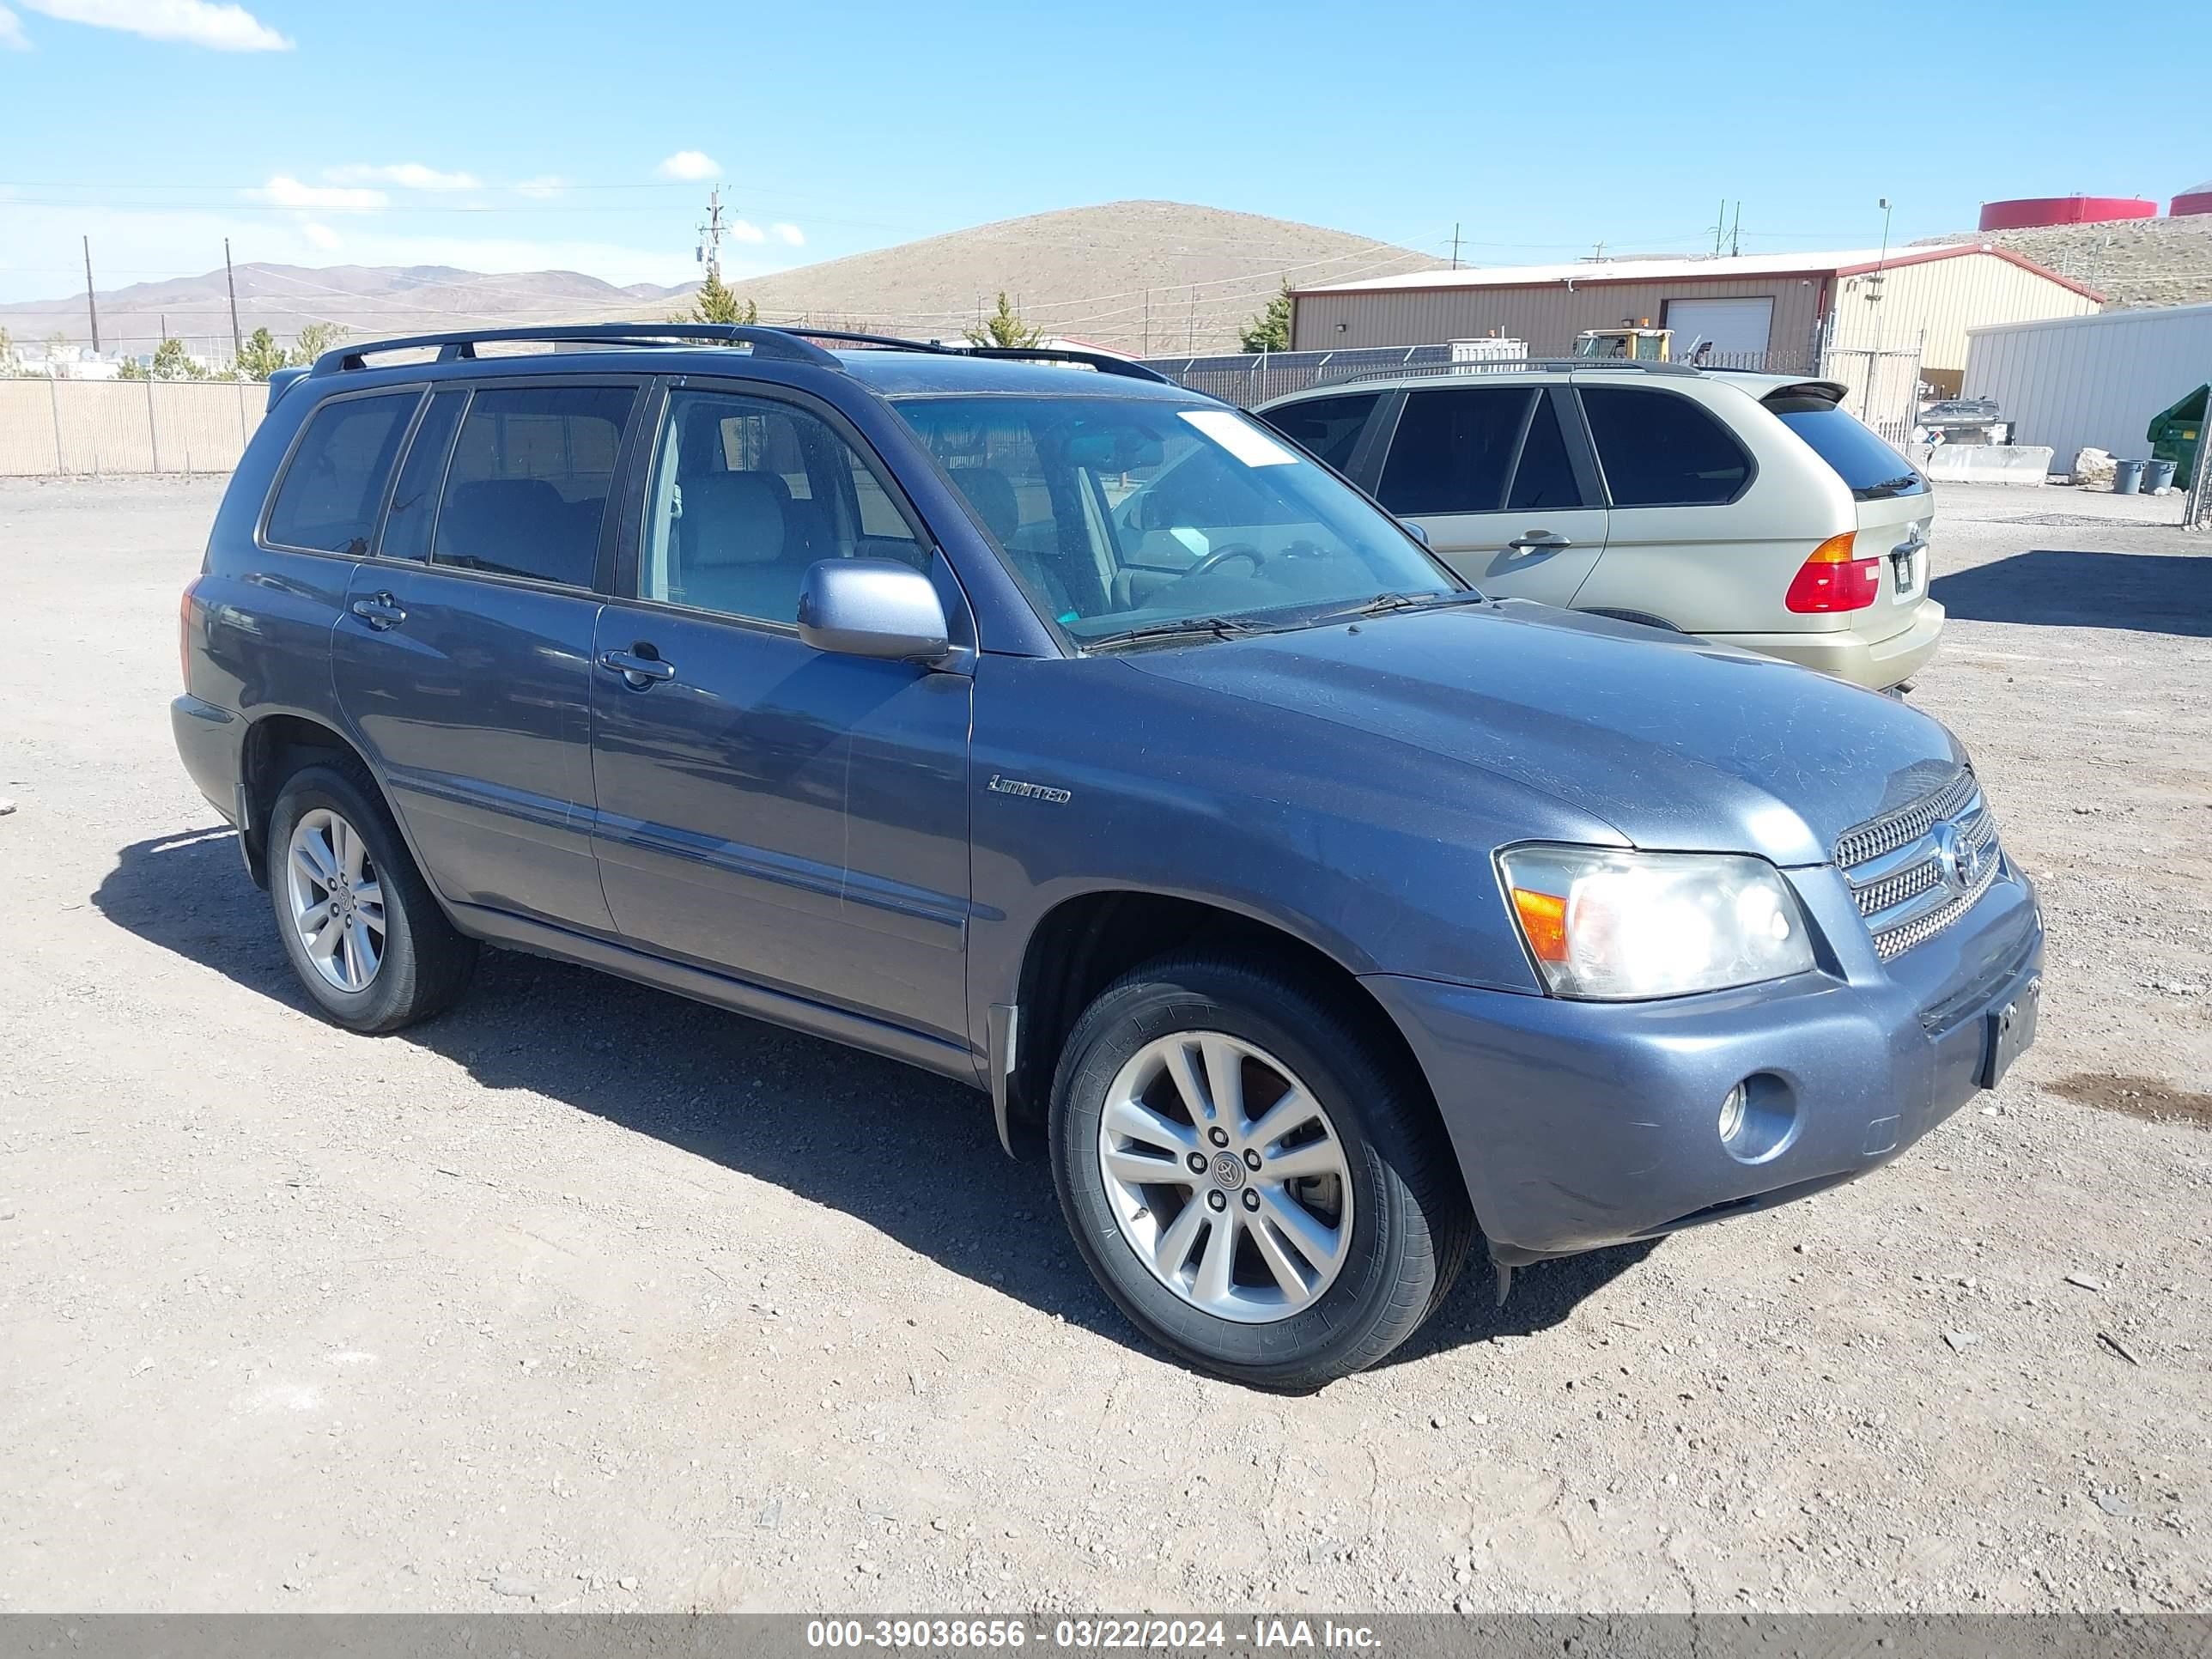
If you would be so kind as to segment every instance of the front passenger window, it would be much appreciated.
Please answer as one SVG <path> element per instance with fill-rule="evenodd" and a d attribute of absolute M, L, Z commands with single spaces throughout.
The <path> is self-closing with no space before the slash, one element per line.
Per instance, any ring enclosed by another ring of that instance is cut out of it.
<path fill-rule="evenodd" d="M 927 552 L 891 494 L 858 452 L 823 421 L 808 411 L 770 400 L 694 389 L 672 392 L 654 465 L 648 532 L 641 558 L 637 596 L 772 623 L 794 623 L 806 572 L 818 560 L 842 557 L 892 558 L 926 569 Z"/>

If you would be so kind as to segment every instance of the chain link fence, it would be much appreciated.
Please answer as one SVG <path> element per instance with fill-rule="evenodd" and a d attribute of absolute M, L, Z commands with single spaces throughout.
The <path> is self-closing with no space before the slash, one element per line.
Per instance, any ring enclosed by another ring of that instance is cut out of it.
<path fill-rule="evenodd" d="M 264 411 L 268 388 L 259 383 L 135 380 L 76 381 L 33 377 L 0 379 L 0 477 L 81 477 L 128 474 L 226 473 L 234 467 Z"/>

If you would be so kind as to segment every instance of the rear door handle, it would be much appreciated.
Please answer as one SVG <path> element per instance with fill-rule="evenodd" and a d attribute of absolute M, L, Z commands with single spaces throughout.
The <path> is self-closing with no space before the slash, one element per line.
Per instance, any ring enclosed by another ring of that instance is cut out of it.
<path fill-rule="evenodd" d="M 1516 551 L 1530 551 L 1534 550 L 1558 551 L 1571 548 L 1574 544 L 1571 540 L 1548 531 L 1530 531 L 1506 544 L 1508 550 Z"/>
<path fill-rule="evenodd" d="M 632 690 L 644 690 L 655 684 L 672 679 L 676 673 L 675 666 L 656 655 L 647 655 L 631 651 L 609 650 L 599 657 L 599 666 L 605 671 L 620 675 Z"/>
<path fill-rule="evenodd" d="M 397 604 L 390 592 L 381 592 L 372 597 L 354 601 L 350 607 L 353 613 L 374 630 L 383 631 L 404 623 L 407 612 Z"/>

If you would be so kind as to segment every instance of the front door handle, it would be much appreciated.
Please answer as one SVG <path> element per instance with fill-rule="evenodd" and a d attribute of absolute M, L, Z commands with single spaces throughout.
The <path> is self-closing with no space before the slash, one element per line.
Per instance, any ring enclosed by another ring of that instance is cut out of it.
<path fill-rule="evenodd" d="M 601 653 L 598 660 L 601 669 L 620 675 L 630 690 L 645 690 L 655 684 L 672 679 L 677 672 L 673 665 L 651 652 L 653 647 L 642 645 L 635 651 L 611 650 Z"/>
<path fill-rule="evenodd" d="M 1507 550 L 1514 551 L 1559 551 L 1571 548 L 1574 544 L 1571 540 L 1549 531 L 1532 530 L 1506 544 Z"/>
<path fill-rule="evenodd" d="M 350 607 L 353 613 L 374 630 L 384 631 L 403 623 L 406 618 L 407 612 L 395 602 L 394 598 L 389 592 L 381 592 L 371 597 L 354 601 Z"/>

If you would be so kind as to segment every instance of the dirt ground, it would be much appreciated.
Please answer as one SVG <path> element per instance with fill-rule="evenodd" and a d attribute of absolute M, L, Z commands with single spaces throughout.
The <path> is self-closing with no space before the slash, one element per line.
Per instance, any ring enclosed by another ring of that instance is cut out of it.
<path fill-rule="evenodd" d="M 0 1609 L 2207 1609 L 2212 1597 L 2212 538 L 2137 522 L 2066 489 L 1947 489 L 1935 543 L 1948 642 L 1914 695 L 1975 750 L 2013 853 L 2041 882 L 2051 938 L 2041 1040 L 2008 1080 L 1885 1172 L 1799 1206 L 1528 1273 L 1502 1312 L 1474 1273 L 1429 1331 L 1382 1368 L 1302 1400 L 1267 1396 L 1190 1375 L 1135 1340 L 1073 1257 L 1042 1164 L 1000 1156 L 981 1097 L 891 1065 L 574 969 L 495 954 L 459 1011 L 403 1036 L 356 1038 L 309 1015 L 228 834 L 181 775 L 168 736 L 179 589 L 195 568 L 219 487 L 205 481 L 0 485 L 0 580 L 10 599 L 0 674 Z"/>

